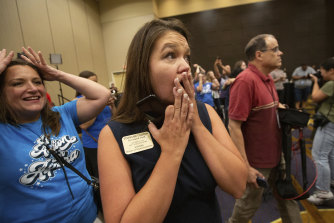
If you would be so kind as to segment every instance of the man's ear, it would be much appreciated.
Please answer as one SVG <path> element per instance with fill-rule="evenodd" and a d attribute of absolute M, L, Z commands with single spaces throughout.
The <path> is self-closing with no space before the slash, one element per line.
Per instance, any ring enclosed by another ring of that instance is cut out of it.
<path fill-rule="evenodd" d="M 262 52 L 260 51 L 256 51 L 255 54 L 255 58 L 258 60 L 262 60 Z"/>
<path fill-rule="evenodd" d="M 330 72 L 331 75 L 334 75 L 334 68 L 330 68 L 329 72 Z"/>

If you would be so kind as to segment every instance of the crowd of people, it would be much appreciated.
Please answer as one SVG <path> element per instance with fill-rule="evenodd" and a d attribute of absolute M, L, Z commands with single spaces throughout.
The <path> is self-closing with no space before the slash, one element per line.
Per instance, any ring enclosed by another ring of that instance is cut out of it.
<path fill-rule="evenodd" d="M 183 23 L 176 19 L 163 20 L 153 19 L 138 30 L 129 46 L 124 91 L 120 99 L 116 97 L 118 90 L 114 85 L 108 89 L 97 83 L 97 75 L 90 71 L 83 71 L 78 76 L 61 71 L 48 65 L 41 52 L 37 52 L 30 48 L 22 48 L 24 54 L 21 59 L 13 59 L 14 53 L 0 50 L 0 129 L 2 133 L 0 137 L 0 181 L 1 195 L 0 212 L 0 222 L 95 222 L 97 209 L 93 196 L 93 187 L 63 163 L 69 163 L 90 180 L 92 176 L 99 178 L 104 218 L 104 222 L 222 222 L 221 214 L 215 191 L 217 186 L 237 199 L 228 222 L 245 223 L 251 220 L 261 203 L 264 190 L 258 180 L 266 181 L 273 189 L 278 175 L 278 169 L 282 162 L 282 139 L 280 125 L 277 115 L 278 108 L 284 108 L 284 84 L 288 82 L 286 71 L 281 70 L 283 53 L 275 36 L 268 34 L 261 34 L 252 38 L 245 46 L 246 61 L 242 60 L 236 62 L 233 68 L 217 56 L 212 70 L 206 70 L 199 64 L 190 65 L 189 34 Z M 319 174 L 316 185 L 316 191 L 307 200 L 319 205 L 334 198 L 330 188 L 334 181 L 334 58 L 328 58 L 320 67 L 321 74 L 326 83 L 320 88 L 315 70 L 303 64 L 292 73 L 295 87 L 296 108 L 303 109 L 309 93 L 313 101 L 320 104 L 318 113 L 327 118 L 327 122 L 316 130 L 312 152 Z M 59 81 L 77 91 L 75 99 L 60 106 L 53 106 L 48 100 L 44 81 Z M 294 200 L 286 200 L 275 196 L 280 214 L 283 222 L 302 222 L 298 203 Z M 147 96 L 154 97 L 155 105 L 162 109 L 144 110 L 136 104 Z"/>

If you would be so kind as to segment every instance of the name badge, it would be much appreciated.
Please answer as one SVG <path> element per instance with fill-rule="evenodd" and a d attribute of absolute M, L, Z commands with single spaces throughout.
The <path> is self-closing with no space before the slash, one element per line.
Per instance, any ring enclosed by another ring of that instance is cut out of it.
<path fill-rule="evenodd" d="M 153 142 L 149 133 L 150 132 L 143 132 L 141 133 L 134 134 L 132 135 L 124 136 L 122 139 L 122 141 L 125 153 L 127 155 L 139 152 L 153 148 Z"/>

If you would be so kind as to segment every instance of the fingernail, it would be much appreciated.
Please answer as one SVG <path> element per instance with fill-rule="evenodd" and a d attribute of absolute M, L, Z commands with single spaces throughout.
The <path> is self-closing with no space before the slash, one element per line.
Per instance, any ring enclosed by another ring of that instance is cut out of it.
<path fill-rule="evenodd" d="M 147 123 L 148 125 L 152 123 L 151 120 L 148 119 Z"/>
<path fill-rule="evenodd" d="M 188 97 L 188 94 L 184 94 L 183 97 L 186 98 Z"/>
<path fill-rule="evenodd" d="M 177 92 L 178 93 L 180 94 L 184 91 L 182 89 L 178 89 Z"/>
<path fill-rule="evenodd" d="M 193 107 L 193 103 L 192 104 L 191 102 L 190 107 Z"/>
<path fill-rule="evenodd" d="M 177 79 L 176 77 L 174 81 L 177 82 L 179 81 L 178 76 Z"/>

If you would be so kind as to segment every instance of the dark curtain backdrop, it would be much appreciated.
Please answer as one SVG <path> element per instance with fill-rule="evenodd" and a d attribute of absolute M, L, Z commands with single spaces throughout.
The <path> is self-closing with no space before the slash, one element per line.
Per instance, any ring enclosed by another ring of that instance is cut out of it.
<path fill-rule="evenodd" d="M 212 10 L 189 14 L 182 15 L 173 17 L 179 19 L 185 23 L 191 34 L 192 63 L 198 63 L 208 70 L 213 69 L 213 64 L 216 57 L 220 56 L 225 64 L 229 64 L 233 68 L 234 63 L 238 60 L 245 59 L 243 51 L 245 46 L 249 40 L 257 34 L 268 33 L 275 35 L 284 54 L 282 68 L 286 68 L 289 77 L 294 69 L 302 63 L 319 65 L 324 60 L 334 55 L 334 0 L 277 0 L 275 1 L 265 2 L 232 7 Z"/>

